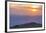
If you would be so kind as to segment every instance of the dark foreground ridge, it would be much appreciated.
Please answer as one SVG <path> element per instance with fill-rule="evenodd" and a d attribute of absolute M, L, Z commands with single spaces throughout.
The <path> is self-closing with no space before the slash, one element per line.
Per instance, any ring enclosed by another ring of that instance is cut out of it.
<path fill-rule="evenodd" d="M 37 23 L 33 22 L 31 23 L 29 23 L 18 25 L 11 27 L 10 28 L 10 29 L 19 28 L 31 28 L 42 27 L 42 24 Z"/>

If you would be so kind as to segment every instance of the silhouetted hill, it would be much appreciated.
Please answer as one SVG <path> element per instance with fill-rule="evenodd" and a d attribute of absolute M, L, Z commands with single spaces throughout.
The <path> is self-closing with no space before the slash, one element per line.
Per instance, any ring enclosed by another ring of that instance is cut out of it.
<path fill-rule="evenodd" d="M 14 15 L 10 15 L 10 25 L 11 27 L 15 25 L 15 26 L 18 25 L 28 23 L 32 23 L 33 22 L 42 24 L 42 16 L 32 16 L 34 17 L 30 16 L 26 16 Z"/>
<path fill-rule="evenodd" d="M 39 23 L 31 22 L 33 23 L 29 23 L 18 25 L 11 27 L 9 27 L 14 29 L 15 28 L 31 28 L 42 27 L 42 24 L 37 24 Z"/>

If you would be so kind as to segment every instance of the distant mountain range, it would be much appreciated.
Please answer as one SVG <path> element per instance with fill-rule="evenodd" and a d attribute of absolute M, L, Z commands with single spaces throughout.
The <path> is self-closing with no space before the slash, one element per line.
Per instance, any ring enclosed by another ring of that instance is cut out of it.
<path fill-rule="evenodd" d="M 25 16 L 15 15 L 11 15 L 10 18 L 10 25 L 11 27 L 17 25 L 29 23 L 35 22 L 36 23 L 42 24 L 42 16 L 35 16 L 33 17 L 29 16 Z"/>
<path fill-rule="evenodd" d="M 14 28 L 12 29 L 17 28 L 31 28 L 42 27 L 42 24 L 37 23 L 33 22 L 32 23 L 28 23 L 24 24 L 16 25 L 12 27 L 10 27 L 11 29 Z"/>

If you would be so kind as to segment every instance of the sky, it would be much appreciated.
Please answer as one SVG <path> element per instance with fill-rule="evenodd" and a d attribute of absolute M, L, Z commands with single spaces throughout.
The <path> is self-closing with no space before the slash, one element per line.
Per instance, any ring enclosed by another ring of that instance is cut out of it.
<path fill-rule="evenodd" d="M 42 5 L 37 4 L 33 3 L 11 3 L 9 4 L 10 14 L 10 26 L 18 25 L 21 24 L 33 22 L 40 23 L 42 23 Z"/>
<path fill-rule="evenodd" d="M 40 16 L 42 14 L 42 6 L 41 5 L 35 5 L 35 4 L 15 4 L 13 3 L 13 4 L 10 4 L 10 8 L 12 8 L 10 9 L 11 10 L 11 14 L 15 15 Z M 11 10 L 11 9 L 13 9 Z M 12 11 L 12 10 L 14 10 Z"/>

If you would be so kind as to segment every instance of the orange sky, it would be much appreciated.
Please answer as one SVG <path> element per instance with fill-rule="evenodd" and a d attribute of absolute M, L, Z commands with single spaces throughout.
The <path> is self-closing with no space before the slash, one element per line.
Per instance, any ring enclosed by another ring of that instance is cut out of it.
<path fill-rule="evenodd" d="M 20 4 L 22 5 L 18 4 L 10 4 L 10 8 L 12 16 L 13 15 L 22 15 L 33 16 L 38 16 L 42 15 L 42 6 L 41 5 L 37 5 L 27 4 Z"/>

